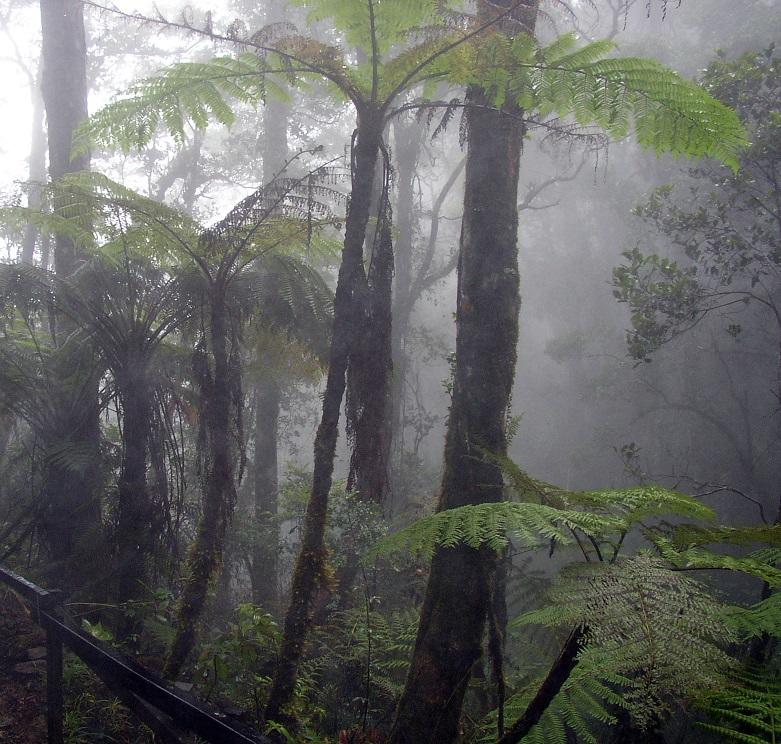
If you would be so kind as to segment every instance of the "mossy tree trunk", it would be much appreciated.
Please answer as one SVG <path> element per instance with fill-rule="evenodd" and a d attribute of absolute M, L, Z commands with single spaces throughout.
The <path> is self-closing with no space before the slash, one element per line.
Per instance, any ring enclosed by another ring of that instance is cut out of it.
<path fill-rule="evenodd" d="M 523 127 L 519 110 L 492 111 L 482 90 L 472 88 L 467 93 L 468 146 L 463 217 L 458 268 L 456 358 L 454 384 L 445 448 L 445 463 L 439 510 L 503 499 L 503 477 L 497 465 L 481 456 L 483 450 L 502 455 L 506 450 L 505 426 L 514 376 L 520 302 L 517 260 L 517 191 Z M 389 740 L 392 744 L 447 743 L 457 740 L 464 695 L 475 663 L 480 659 L 496 556 L 491 550 L 458 546 L 435 551 L 410 669 Z M 517 11 L 517 19 L 529 32 L 534 28 L 537 0 L 531 0 Z M 481 13 L 497 12 L 494 5 L 483 4 Z"/>
<path fill-rule="evenodd" d="M 197 624 L 203 613 L 211 580 L 221 565 L 227 527 L 235 500 L 234 457 L 230 427 L 233 385 L 231 375 L 229 315 L 224 286 L 211 284 L 209 341 L 212 365 L 210 369 L 208 355 L 197 349 L 194 356 L 194 370 L 198 385 L 206 444 L 203 479 L 204 485 L 203 508 L 195 539 L 190 549 L 184 571 L 185 576 L 182 594 L 177 605 L 174 636 L 162 674 L 169 679 L 176 678 L 195 644 Z"/>
<path fill-rule="evenodd" d="M 285 710 L 292 698 L 318 587 L 324 580 L 326 569 L 325 532 L 329 492 L 331 487 L 341 405 L 344 396 L 349 355 L 355 341 L 365 330 L 355 307 L 358 293 L 365 292 L 366 276 L 363 263 L 363 245 L 370 212 L 372 187 L 377 159 L 380 152 L 383 124 L 381 111 L 365 105 L 359 111 L 353 158 L 354 163 L 350 204 L 348 208 L 342 257 L 335 293 L 333 330 L 321 419 L 315 438 L 313 480 L 304 520 L 302 542 L 293 573 L 290 603 L 285 617 L 283 638 L 276 670 L 265 712 L 265 719 L 289 725 L 295 724 Z"/>

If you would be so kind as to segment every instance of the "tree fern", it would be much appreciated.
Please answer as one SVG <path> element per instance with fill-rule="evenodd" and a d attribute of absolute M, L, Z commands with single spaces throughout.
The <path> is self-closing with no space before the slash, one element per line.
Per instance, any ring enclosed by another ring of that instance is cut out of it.
<path fill-rule="evenodd" d="M 599 514 L 571 509 L 561 509 L 542 504 L 502 502 L 469 505 L 439 512 L 418 520 L 411 525 L 378 541 L 370 553 L 372 557 L 377 555 L 419 553 L 429 559 L 437 547 L 451 547 L 458 544 L 465 544 L 476 549 L 485 546 L 498 552 L 507 545 L 509 535 L 524 545 L 540 546 L 551 541 L 567 545 L 576 541 L 571 531 L 578 530 L 589 536 L 600 536 L 621 531 L 625 523 L 622 518 L 608 514 Z"/>
<path fill-rule="evenodd" d="M 590 717 L 597 722 L 612 723 L 609 705 L 619 704 L 626 709 L 639 726 L 643 727 L 658 719 L 674 700 L 680 700 L 694 691 L 715 689 L 722 682 L 734 661 L 721 649 L 737 637 L 724 618 L 721 605 L 697 582 L 667 567 L 662 561 L 646 554 L 612 563 L 582 564 L 564 570 L 549 593 L 549 605 L 527 613 L 514 622 L 569 628 L 579 625 L 586 627 L 585 642 L 576 671 L 568 679 L 554 706 L 546 713 L 537 736 L 543 735 L 553 718 L 576 729 L 587 725 L 577 708 L 591 700 Z"/>
<path fill-rule="evenodd" d="M 614 48 L 610 42 L 598 41 L 576 49 L 574 35 L 564 35 L 542 49 L 521 34 L 512 41 L 496 33 L 488 43 L 456 49 L 445 64 L 450 63 L 450 78 L 463 84 L 481 85 L 491 92 L 498 107 L 509 98 L 529 115 L 571 117 L 581 126 L 596 125 L 612 138 L 624 138 L 633 126 L 639 144 L 658 153 L 664 152 L 691 157 L 713 156 L 737 170 L 739 153 L 746 147 L 745 132 L 736 114 L 705 91 L 655 60 L 631 57 L 605 58 Z"/>
<path fill-rule="evenodd" d="M 720 689 L 711 691 L 697 698 L 696 706 L 709 720 L 705 722 L 698 722 L 698 726 L 717 734 L 725 741 L 741 742 L 745 744 L 774 744 L 781 739 L 781 681 L 776 673 L 763 668 L 748 668 L 736 673 L 728 683 Z"/>
<path fill-rule="evenodd" d="M 345 50 L 290 32 L 272 40 L 241 40 L 255 52 L 215 59 L 206 63 L 179 63 L 135 85 L 125 97 L 100 110 L 82 132 L 82 147 L 92 142 L 129 149 L 146 146 L 160 125 L 181 142 L 186 121 L 202 129 L 210 119 L 229 126 L 234 120 L 231 101 L 255 103 L 263 100 L 275 74 L 285 74 L 290 81 L 315 76 L 329 83 L 360 108 L 370 104 L 387 115 L 396 96 L 423 83 L 444 80 L 456 85 L 479 85 L 489 92 L 498 108 L 509 99 L 519 106 L 532 124 L 549 115 L 574 118 L 579 126 L 594 125 L 615 139 L 627 136 L 632 126 L 642 147 L 689 157 L 712 156 L 737 169 L 738 155 L 747 143 L 737 115 L 702 89 L 656 61 L 631 57 L 606 57 L 613 49 L 611 42 L 597 41 L 578 48 L 573 35 L 563 35 L 544 48 L 524 33 L 512 38 L 472 21 L 463 29 L 449 23 L 446 5 L 431 0 L 388 3 L 374 0 L 308 0 L 313 18 L 331 18 L 350 44 L 357 44 L 371 56 L 367 65 L 349 65 Z M 413 38 L 421 26 L 436 30 L 424 38 Z"/>
<path fill-rule="evenodd" d="M 567 545 L 577 542 L 577 532 L 596 540 L 612 540 L 627 532 L 642 519 L 668 515 L 706 520 L 713 518 L 713 512 L 690 496 L 654 485 L 623 489 L 578 492 L 560 488 L 532 478 L 506 458 L 493 458 L 499 463 L 505 473 L 511 498 L 518 501 L 469 505 L 439 512 L 421 519 L 402 530 L 384 538 L 374 547 L 373 554 L 419 552 L 430 558 L 437 546 L 449 547 L 462 542 L 476 549 L 484 545 L 498 551 L 505 547 L 510 536 L 522 544 L 536 546 L 552 542 Z"/>

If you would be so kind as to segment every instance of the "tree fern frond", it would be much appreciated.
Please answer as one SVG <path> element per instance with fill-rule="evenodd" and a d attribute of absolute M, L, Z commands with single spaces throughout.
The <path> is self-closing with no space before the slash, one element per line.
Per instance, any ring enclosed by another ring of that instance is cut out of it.
<path fill-rule="evenodd" d="M 447 510 L 422 518 L 408 527 L 381 539 L 371 551 L 370 556 L 397 553 L 419 553 L 430 558 L 437 547 L 451 547 L 463 543 L 475 549 L 485 545 L 497 551 L 506 546 L 510 535 L 525 545 L 540 545 L 553 541 L 563 544 L 570 544 L 574 541 L 572 530 L 577 529 L 585 534 L 594 536 L 620 532 L 624 524 L 622 518 L 607 514 L 602 515 L 571 509 L 559 509 L 544 504 L 501 502 L 470 505 Z"/>
<path fill-rule="evenodd" d="M 765 599 L 749 607 L 735 606 L 727 606 L 724 610 L 725 621 L 732 626 L 743 640 L 760 637 L 766 635 L 781 637 L 781 594 L 775 592 Z"/>
<path fill-rule="evenodd" d="M 764 668 L 753 669 L 749 668 L 736 673 L 722 689 L 710 691 L 698 697 L 695 702 L 698 709 L 708 717 L 709 721 L 696 723 L 701 727 L 719 735 L 726 741 L 744 742 L 748 744 L 770 744 L 779 740 L 781 733 L 781 682 L 776 673 Z"/>
<path fill-rule="evenodd" d="M 185 139 L 185 125 L 188 121 L 198 128 L 204 128 L 210 119 L 229 127 L 235 119 L 229 99 L 256 105 L 265 99 L 268 64 L 257 55 L 246 53 L 235 57 L 218 57 L 206 62 L 184 62 L 175 64 L 133 85 L 124 97 L 103 107 L 80 129 L 75 142 L 76 152 L 96 145 L 121 148 L 124 152 L 147 145 L 161 125 L 180 143 Z"/>
<path fill-rule="evenodd" d="M 695 690 L 714 689 L 734 663 L 721 647 L 736 639 L 736 634 L 724 620 L 722 608 L 699 583 L 667 567 L 660 559 L 641 553 L 634 558 L 611 564 L 582 564 L 565 570 L 549 593 L 549 606 L 523 614 L 516 622 L 570 628 L 581 624 L 586 627 L 586 645 L 579 658 L 585 669 L 595 670 L 598 678 L 604 679 L 606 674 L 633 680 L 621 693 L 634 719 L 641 723 L 650 721 L 666 708 L 670 697 L 679 699 Z"/>
<path fill-rule="evenodd" d="M 719 553 L 712 552 L 698 547 L 678 548 L 668 538 L 658 534 L 650 533 L 649 537 L 659 551 L 660 555 L 672 565 L 680 569 L 693 570 L 708 570 L 713 569 L 734 571 L 756 577 L 766 582 L 772 587 L 781 587 L 781 569 L 749 555 L 740 557 Z"/>

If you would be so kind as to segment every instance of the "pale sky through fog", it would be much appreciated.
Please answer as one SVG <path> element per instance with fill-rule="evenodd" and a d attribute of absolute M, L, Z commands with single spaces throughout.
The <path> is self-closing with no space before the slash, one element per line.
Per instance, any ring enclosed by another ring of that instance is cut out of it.
<path fill-rule="evenodd" d="M 6 195 L 17 190 L 16 182 L 27 180 L 28 164 L 32 126 L 32 114 L 31 93 L 28 75 L 36 76 L 40 50 L 40 18 L 38 2 L 31 2 L 27 8 L 15 8 L 5 17 L 0 17 L 0 78 L 3 82 L 0 92 L 0 193 Z M 116 3 L 123 11 L 154 15 L 156 6 L 172 18 L 177 18 L 177 9 L 186 5 L 180 2 L 153 2 L 149 0 L 133 0 L 127 3 Z M 109 100 L 115 89 L 102 91 L 90 91 L 89 109 L 91 113 Z M 182 45 L 182 37 L 174 33 L 161 34 L 150 28 L 149 34 L 155 33 L 159 44 L 166 37 L 170 38 L 171 49 Z M 211 1 L 208 6 L 216 13 L 225 9 L 227 3 Z M 86 6 L 85 14 L 97 20 L 99 11 Z M 150 69 L 166 64 L 165 60 L 151 61 Z M 123 76 L 113 69 L 110 76 L 113 81 Z M 200 18 L 200 12 L 195 18 L 196 26 Z"/>

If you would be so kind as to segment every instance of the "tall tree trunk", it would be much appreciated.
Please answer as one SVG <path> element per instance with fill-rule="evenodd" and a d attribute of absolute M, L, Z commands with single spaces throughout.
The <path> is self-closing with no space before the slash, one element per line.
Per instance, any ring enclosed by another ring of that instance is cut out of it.
<path fill-rule="evenodd" d="M 79 382 L 63 384 L 61 394 L 55 403 L 65 421 L 77 411 L 81 424 L 64 429 L 68 440 L 84 465 L 77 467 L 63 467 L 61 459 L 49 459 L 46 476 L 45 497 L 49 514 L 43 525 L 55 561 L 61 568 L 58 578 L 66 589 L 72 589 L 84 583 L 84 557 L 92 556 L 86 565 L 97 566 L 101 562 L 94 560 L 95 541 L 100 529 L 100 504 L 97 496 L 99 427 L 96 378 L 90 384 L 95 390 L 86 406 L 78 390 Z M 78 0 L 41 0 L 42 56 L 41 85 L 46 114 L 50 177 L 55 180 L 69 173 L 90 168 L 90 158 L 88 152 L 71 158 L 74 131 L 87 117 L 86 47 L 82 5 Z M 64 277 L 72 275 L 80 260 L 77 248 L 69 238 L 58 235 L 55 240 L 54 258 L 56 274 Z M 58 318 L 59 328 L 57 338 L 60 344 L 71 329 L 64 318 Z M 79 354 L 90 355 L 86 347 Z"/>
<path fill-rule="evenodd" d="M 28 176 L 30 183 L 28 187 L 27 205 L 30 209 L 37 210 L 41 208 L 41 187 L 46 177 L 46 150 L 47 144 L 46 131 L 44 127 L 44 106 L 42 94 L 40 89 L 41 77 L 40 64 L 36 82 L 31 93 L 33 107 L 32 112 L 31 141 Z M 33 264 L 36 242 L 39 234 L 37 229 L 29 223 L 25 228 L 22 241 L 21 262 L 28 264 Z"/>
<path fill-rule="evenodd" d="M 387 171 L 384 167 L 375 227 L 370 229 L 370 249 L 368 277 L 356 309 L 360 315 L 356 320 L 365 328 L 350 351 L 347 379 L 347 418 L 348 432 L 353 444 L 347 488 L 357 492 L 362 500 L 380 504 L 384 504 L 389 488 L 390 447 L 391 441 L 389 401 L 392 371 L 391 326 L 392 319 L 391 296 L 393 269 L 392 220 L 388 190 Z"/>
<path fill-rule="evenodd" d="M 265 713 L 266 720 L 294 724 L 285 710 L 292 697 L 318 585 L 323 581 L 326 558 L 325 531 L 329 492 L 331 487 L 341 403 L 344 395 L 349 354 L 355 339 L 364 329 L 357 321 L 354 305 L 356 293 L 362 291 L 366 280 L 363 262 L 363 244 L 370 211 L 370 199 L 376 164 L 380 149 L 383 125 L 381 112 L 366 106 L 359 114 L 353 158 L 354 165 L 351 194 L 345 229 L 345 238 L 335 294 L 333 330 L 321 420 L 315 437 L 313 482 L 305 516 L 301 547 L 294 570 L 290 603 L 285 618 L 283 638 L 278 662 Z"/>
<path fill-rule="evenodd" d="M 277 455 L 278 433 L 278 420 L 280 409 L 280 388 L 272 370 L 269 374 L 261 373 L 255 381 L 256 416 L 255 423 L 254 485 L 254 516 L 257 530 L 252 552 L 250 574 L 253 602 L 275 615 L 279 614 L 278 579 L 279 530 L 278 518 L 278 460 Z"/>
<path fill-rule="evenodd" d="M 74 130 L 88 118 L 86 64 L 86 44 L 83 17 L 83 4 L 78 0 L 41 0 L 42 50 L 42 90 L 46 114 L 49 151 L 49 172 L 53 181 L 66 174 L 89 169 L 90 157 L 88 151 L 71 158 Z M 55 241 L 55 268 L 60 276 L 69 276 L 75 270 L 79 259 L 76 248 L 69 238 L 58 235 Z"/>
<path fill-rule="evenodd" d="M 176 678 L 195 644 L 196 627 L 205 607 L 210 582 L 222 561 L 226 531 L 235 499 L 233 456 L 230 427 L 231 397 L 230 362 L 228 350 L 228 312 L 225 302 L 225 288 L 213 289 L 209 336 L 213 362 L 213 374 L 208 368 L 207 360 L 196 353 L 196 375 L 199 379 L 202 415 L 204 419 L 207 447 L 204 481 L 203 509 L 195 539 L 187 558 L 183 591 L 177 606 L 175 625 L 176 633 L 163 669 L 163 675 L 170 679 Z"/>
<path fill-rule="evenodd" d="M 126 378 L 119 380 L 122 411 L 122 457 L 120 477 L 118 487 L 118 513 L 116 538 L 117 550 L 117 597 L 120 602 L 130 602 L 141 599 L 144 595 L 147 576 L 147 565 L 152 549 L 153 524 L 154 520 L 153 507 L 147 485 L 147 457 L 151 417 L 151 387 L 146 384 L 143 362 L 128 361 Z M 117 624 L 117 637 L 124 640 L 138 631 L 139 616 L 133 612 L 120 615 Z"/>
<path fill-rule="evenodd" d="M 520 300 L 517 261 L 517 190 L 523 130 L 518 110 L 508 110 L 510 117 L 486 107 L 490 104 L 481 90 L 473 88 L 467 92 L 467 102 L 476 106 L 467 110 L 468 140 L 464 205 L 458 269 L 456 359 L 453 395 L 446 438 L 444 471 L 439 510 L 502 499 L 503 477 L 497 465 L 481 456 L 481 449 L 501 455 L 506 451 L 505 425 L 515 368 Z M 475 549 L 462 545 L 435 551 L 411 665 L 389 741 L 393 744 L 448 743 L 457 739 L 463 699 L 475 663 L 480 657 L 496 555 L 488 548 Z M 537 0 L 531 0 L 516 11 L 518 19 L 530 33 L 536 20 Z M 480 13 L 496 13 L 498 4 L 486 5 L 480 4 Z"/>

